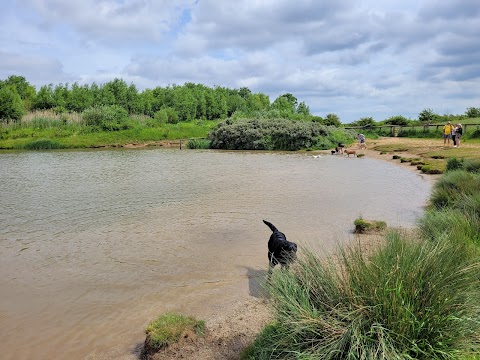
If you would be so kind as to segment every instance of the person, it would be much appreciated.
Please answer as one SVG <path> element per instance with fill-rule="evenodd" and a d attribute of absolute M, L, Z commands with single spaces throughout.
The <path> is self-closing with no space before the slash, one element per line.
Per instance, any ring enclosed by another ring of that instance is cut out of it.
<path fill-rule="evenodd" d="M 456 135 L 457 125 L 454 125 L 452 132 L 452 140 L 454 147 L 457 147 L 456 144 L 457 146 L 456 141 Z"/>
<path fill-rule="evenodd" d="M 456 130 L 456 143 L 455 147 L 460 147 L 460 140 L 463 134 L 463 129 L 461 124 L 458 124 Z"/>
<path fill-rule="evenodd" d="M 443 128 L 443 134 L 444 142 L 444 146 L 446 146 L 447 142 L 449 147 L 450 145 L 450 139 L 452 135 L 453 127 L 450 122 L 449 120 L 446 125 Z"/>
<path fill-rule="evenodd" d="M 364 143 L 365 145 L 365 135 L 363 134 L 358 133 L 357 136 L 359 145 L 362 146 L 363 146 Z"/>
<path fill-rule="evenodd" d="M 345 145 L 342 143 L 338 143 L 337 147 L 336 149 L 337 153 L 343 154 L 343 152 Z"/>

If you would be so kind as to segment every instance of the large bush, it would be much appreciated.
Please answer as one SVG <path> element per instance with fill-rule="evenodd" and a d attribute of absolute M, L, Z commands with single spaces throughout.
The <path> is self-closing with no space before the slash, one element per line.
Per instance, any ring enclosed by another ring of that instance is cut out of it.
<path fill-rule="evenodd" d="M 296 150 L 308 148 L 317 148 L 326 149 L 335 147 L 338 141 L 350 142 L 353 137 L 353 133 L 342 130 L 343 136 L 339 136 L 339 130 L 327 127 L 316 122 L 296 121 L 284 119 L 242 119 L 235 121 L 229 120 L 219 124 L 215 130 L 211 132 L 209 136 L 212 148 L 235 150 Z"/>

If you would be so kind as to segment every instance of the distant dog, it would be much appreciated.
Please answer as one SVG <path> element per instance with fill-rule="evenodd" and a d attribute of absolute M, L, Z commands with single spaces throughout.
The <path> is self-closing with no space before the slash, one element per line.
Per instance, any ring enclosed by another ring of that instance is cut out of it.
<path fill-rule="evenodd" d="M 348 157 L 351 155 L 352 155 L 356 156 L 357 154 L 355 150 L 345 149 L 344 151 L 345 155 L 346 153 Z"/>
<path fill-rule="evenodd" d="M 277 229 L 274 225 L 267 221 L 263 220 L 263 221 L 272 231 L 271 235 L 268 242 L 268 248 L 269 272 L 278 264 L 280 264 L 282 268 L 284 267 L 288 268 L 288 265 L 295 259 L 297 250 L 297 246 L 295 243 L 288 241 L 285 235 Z"/>

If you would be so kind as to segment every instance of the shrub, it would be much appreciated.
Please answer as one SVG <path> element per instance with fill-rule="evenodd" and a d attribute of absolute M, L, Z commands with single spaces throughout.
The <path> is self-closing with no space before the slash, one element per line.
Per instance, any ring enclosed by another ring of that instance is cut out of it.
<path fill-rule="evenodd" d="M 123 108 L 114 104 L 109 106 L 93 107 L 83 111 L 82 115 L 85 125 L 97 126 L 103 130 L 108 131 L 115 131 L 128 129 L 130 127 L 127 122 L 128 118 L 128 112 Z"/>
<path fill-rule="evenodd" d="M 353 132 L 333 127 L 327 127 L 315 122 L 297 121 L 282 119 L 242 119 L 236 120 L 229 119 L 219 124 L 216 129 L 209 134 L 212 148 L 235 150 L 295 150 L 311 148 L 320 149 L 326 149 L 334 147 L 342 139 L 353 139 Z"/>
<path fill-rule="evenodd" d="M 478 263 L 467 261 L 466 248 L 446 239 L 435 242 L 409 240 L 398 233 L 388 233 L 386 244 L 367 257 L 360 245 L 342 250 L 339 260 L 327 262 L 324 257 L 306 251 L 289 271 L 279 271 L 273 273 L 267 286 L 272 298 L 275 320 L 259 337 L 256 344 L 261 343 L 262 349 L 253 346 L 245 352 L 249 359 L 374 359 L 442 359 L 453 358 L 479 344 L 474 341 L 479 330 Z"/>

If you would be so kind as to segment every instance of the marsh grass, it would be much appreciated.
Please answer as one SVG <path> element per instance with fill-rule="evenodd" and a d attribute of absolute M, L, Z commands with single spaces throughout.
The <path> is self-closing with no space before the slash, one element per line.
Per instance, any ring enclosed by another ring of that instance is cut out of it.
<path fill-rule="evenodd" d="M 357 233 L 364 233 L 375 232 L 384 231 L 387 227 L 387 226 L 386 222 L 382 221 L 370 220 L 366 220 L 361 217 L 355 219 L 354 224 L 355 228 L 354 232 Z"/>
<path fill-rule="evenodd" d="M 460 206 L 464 206 L 470 202 L 474 205 L 477 201 L 480 191 L 480 173 L 473 173 L 460 170 L 448 171 L 440 180 L 438 180 L 433 189 L 430 200 L 433 207 L 440 208 L 459 208 Z"/>
<path fill-rule="evenodd" d="M 445 238 L 435 242 L 413 240 L 398 232 L 390 232 L 386 238 L 386 244 L 368 258 L 360 245 L 342 249 L 336 262 L 323 259 L 306 250 L 290 271 L 278 271 L 273 274 L 268 285 L 276 318 L 274 323 L 264 329 L 256 341 L 244 354 L 244 359 L 388 359 L 454 359 L 460 354 L 472 351 L 473 339 L 480 328 L 478 301 L 478 263 L 466 260 L 466 247 Z"/>
<path fill-rule="evenodd" d="M 171 344 L 177 341 L 188 332 L 191 332 L 200 337 L 204 333 L 205 327 L 204 321 L 198 320 L 192 317 L 189 317 L 173 313 L 167 313 L 157 318 L 148 325 L 145 331 L 147 337 L 145 343 L 149 349 L 158 350 Z"/>
<path fill-rule="evenodd" d="M 16 124 L 2 128 L 0 134 L 0 149 L 28 149 L 29 143 L 43 139 L 48 139 L 60 145 L 56 148 L 83 148 L 107 146 L 119 146 L 129 143 L 152 142 L 166 140 L 197 138 L 205 138 L 218 122 L 214 121 L 181 122 L 176 124 L 163 124 L 143 118 L 129 118 L 126 122 L 126 129 L 114 131 L 104 131 L 99 126 L 84 125 L 80 122 L 72 122 L 68 121 L 64 123 L 60 120 L 55 118 L 43 118 L 37 117 L 24 124 Z"/>

